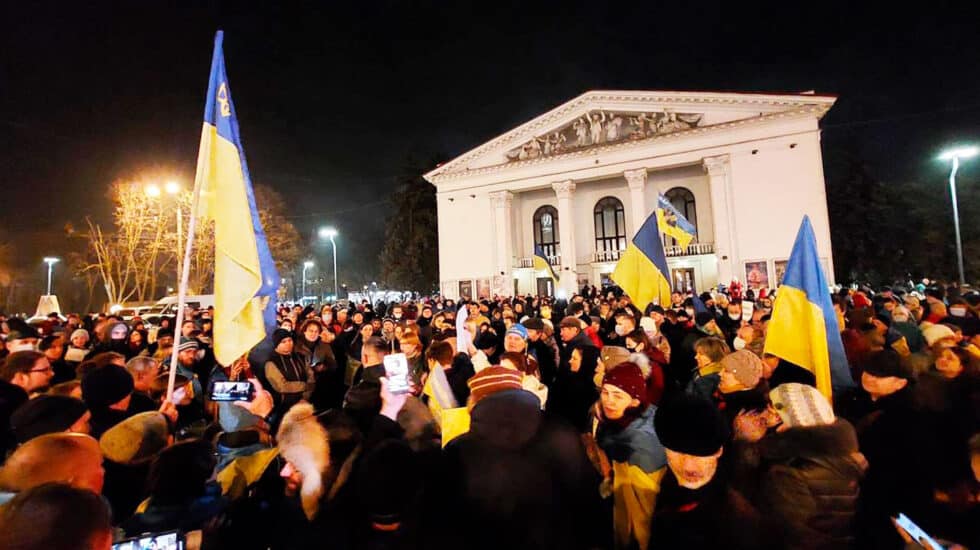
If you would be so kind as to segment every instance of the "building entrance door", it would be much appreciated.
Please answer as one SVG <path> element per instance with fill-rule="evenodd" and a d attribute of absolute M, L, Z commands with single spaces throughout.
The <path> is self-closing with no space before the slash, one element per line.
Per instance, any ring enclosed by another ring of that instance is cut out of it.
<path fill-rule="evenodd" d="M 692 292 L 696 292 L 695 275 L 694 268 L 673 268 L 671 271 L 672 287 L 674 291 L 678 291 L 683 293 Z"/>
<path fill-rule="evenodd" d="M 547 277 L 541 277 L 537 279 L 537 294 L 540 296 L 552 296 L 554 292 L 554 282 L 551 278 Z"/>

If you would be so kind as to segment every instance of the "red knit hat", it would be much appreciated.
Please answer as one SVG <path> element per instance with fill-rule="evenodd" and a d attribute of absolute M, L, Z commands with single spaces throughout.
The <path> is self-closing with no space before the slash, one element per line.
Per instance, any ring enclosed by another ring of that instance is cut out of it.
<path fill-rule="evenodd" d="M 467 383 L 471 391 L 471 397 L 475 403 L 492 394 L 500 391 L 516 389 L 522 389 L 522 373 L 516 370 L 500 366 L 492 366 L 484 369 L 469 379 Z"/>
<path fill-rule="evenodd" d="M 870 307 L 872 304 L 865 294 L 861 292 L 856 292 L 852 297 L 852 303 L 855 308 L 863 308 Z"/>
<path fill-rule="evenodd" d="M 632 397 L 639 400 L 644 404 L 646 399 L 646 381 L 639 366 L 632 362 L 624 362 L 609 370 L 605 375 L 602 382 L 603 385 L 609 384 L 621 389 Z"/>

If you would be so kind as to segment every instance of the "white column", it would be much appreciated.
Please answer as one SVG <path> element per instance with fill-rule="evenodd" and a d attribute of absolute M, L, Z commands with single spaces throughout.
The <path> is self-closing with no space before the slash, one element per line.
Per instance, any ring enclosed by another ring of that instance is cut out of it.
<path fill-rule="evenodd" d="M 623 175 L 627 181 L 630 193 L 631 213 L 632 220 L 631 225 L 632 229 L 629 233 L 631 238 L 640 228 L 647 216 L 645 205 L 645 187 L 647 179 L 647 171 L 644 167 L 639 169 L 624 171 Z"/>
<path fill-rule="evenodd" d="M 509 191 L 498 191 L 489 194 L 492 209 L 495 239 L 495 267 L 494 278 L 498 276 L 504 276 L 508 283 L 512 280 L 511 276 L 513 264 L 513 229 L 512 204 L 514 195 Z M 512 284 L 508 284 L 501 290 L 509 289 L 508 295 L 512 294 Z M 492 289 L 495 293 L 499 289 Z"/>
<path fill-rule="evenodd" d="M 569 297 L 576 291 L 577 286 L 576 263 L 577 265 L 576 249 L 574 237 L 574 216 L 573 201 L 576 184 L 572 179 L 553 183 L 552 186 L 556 193 L 557 201 L 561 263 L 559 287 L 566 291 Z"/>
<path fill-rule="evenodd" d="M 726 155 L 703 158 L 703 167 L 708 176 L 714 232 L 714 250 L 718 263 L 718 283 L 728 285 L 734 277 L 743 278 L 740 259 L 737 246 L 734 201 L 731 182 L 731 170 L 730 157 Z"/>

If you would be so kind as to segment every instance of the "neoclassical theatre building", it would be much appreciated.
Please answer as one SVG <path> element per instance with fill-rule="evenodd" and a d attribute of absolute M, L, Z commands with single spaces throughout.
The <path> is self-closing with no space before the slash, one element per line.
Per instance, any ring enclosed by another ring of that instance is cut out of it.
<path fill-rule="evenodd" d="M 441 292 L 451 298 L 534 293 L 569 295 L 586 284 L 605 285 L 619 257 L 638 228 L 654 210 L 661 192 L 697 229 L 697 238 L 684 250 L 667 236 L 664 241 L 673 288 L 700 291 L 738 279 L 748 287 L 775 287 L 779 283 L 803 215 L 809 215 L 815 229 L 820 257 L 829 281 L 833 280 L 831 247 L 821 149 L 819 122 L 837 98 L 809 93 L 789 95 L 650 91 L 590 91 L 430 171 L 424 177 L 437 188 Z M 561 280 L 554 286 L 549 273 L 533 269 L 532 256 L 537 247 L 545 253 Z"/>

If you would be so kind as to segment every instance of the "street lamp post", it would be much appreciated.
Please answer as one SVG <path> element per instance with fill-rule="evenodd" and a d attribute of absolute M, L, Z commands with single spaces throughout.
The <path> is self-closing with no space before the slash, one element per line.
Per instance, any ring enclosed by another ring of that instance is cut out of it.
<path fill-rule="evenodd" d="M 302 291 L 300 300 L 301 304 L 306 295 L 306 285 L 307 279 L 306 277 L 307 269 L 314 265 L 314 261 L 305 261 L 303 265 L 302 278 Z"/>
<path fill-rule="evenodd" d="M 945 151 L 940 156 L 940 160 L 951 160 L 952 164 L 949 178 L 949 182 L 953 211 L 958 266 L 959 282 L 961 287 L 965 285 L 965 278 L 958 208 L 958 204 L 955 179 L 959 166 L 959 160 L 969 158 L 975 156 L 980 152 L 980 148 L 974 146 L 969 147 L 961 147 Z"/>
<path fill-rule="evenodd" d="M 339 299 L 338 287 L 337 256 L 335 238 L 338 234 L 338 231 L 332 227 L 324 227 L 319 229 L 319 236 L 322 238 L 329 238 L 332 246 L 333 258 L 334 291 L 334 300 L 335 302 Z"/>
<path fill-rule="evenodd" d="M 46 295 L 51 295 L 52 275 L 52 269 L 54 264 L 60 262 L 59 258 L 53 257 L 46 257 L 42 259 L 48 265 L 47 276 L 47 290 Z"/>

